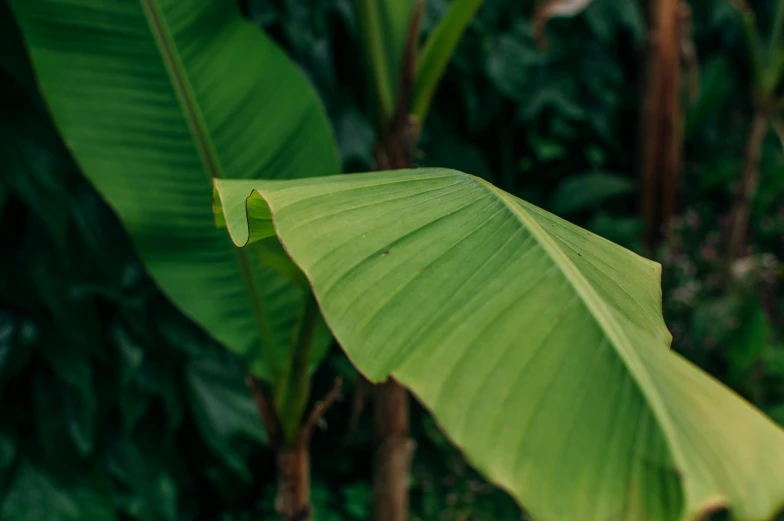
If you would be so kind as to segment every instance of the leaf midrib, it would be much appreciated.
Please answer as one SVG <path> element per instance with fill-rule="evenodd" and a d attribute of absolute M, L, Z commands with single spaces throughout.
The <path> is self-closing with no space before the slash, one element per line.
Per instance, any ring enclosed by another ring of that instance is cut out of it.
<path fill-rule="evenodd" d="M 670 417 L 645 365 L 637 355 L 631 341 L 612 315 L 603 300 L 596 292 L 577 267 L 565 254 L 527 211 L 519 205 L 507 194 L 483 179 L 467 174 L 461 174 L 469 177 L 489 191 L 491 195 L 500 199 L 509 210 L 534 237 L 560 269 L 591 313 L 601 329 L 608 338 L 629 371 L 640 392 L 647 400 L 653 410 L 655 418 L 660 422 L 664 435 L 668 441 L 668 447 L 676 463 L 680 466 L 687 462 L 675 436 L 675 430 Z"/>
<path fill-rule="evenodd" d="M 190 84 L 168 24 L 156 0 L 141 0 L 141 5 L 157 47 L 172 84 L 173 89 L 178 100 L 206 174 L 211 185 L 214 178 L 223 178 L 223 170 L 202 113 L 196 101 L 196 96 Z M 242 275 L 243 283 L 251 300 L 251 305 L 261 342 L 261 349 L 274 375 L 276 371 L 273 339 L 266 316 L 263 299 L 256 289 L 258 286 L 251 268 L 247 252 L 233 245 L 232 246 L 237 256 L 238 265 Z"/>

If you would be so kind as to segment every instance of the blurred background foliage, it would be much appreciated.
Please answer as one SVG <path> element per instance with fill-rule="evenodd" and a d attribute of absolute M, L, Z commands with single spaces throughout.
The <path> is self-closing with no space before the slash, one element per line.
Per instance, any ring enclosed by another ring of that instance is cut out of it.
<path fill-rule="evenodd" d="M 236 521 L 274 519 L 274 460 L 244 380 L 243 363 L 214 343 L 167 302 L 144 271 L 117 219 L 79 173 L 44 109 L 4 0 L 0 0 L 0 244 L 0 519 L 11 521 L 131 520 L 136 521 Z M 482 176 L 505 189 L 593 231 L 664 263 L 664 313 L 675 338 L 673 346 L 784 424 L 784 373 L 782 259 L 784 255 L 784 151 L 772 132 L 763 143 L 760 188 L 754 201 L 746 250 L 728 274 L 723 244 L 752 114 L 751 77 L 739 17 L 728 0 L 692 2 L 693 38 L 699 61 L 699 84 L 685 100 L 685 152 L 676 219 L 667 238 L 652 252 L 643 247 L 636 160 L 645 50 L 648 44 L 644 3 L 636 0 L 596 0 L 579 18 L 550 20 L 545 47 L 535 44 L 528 1 L 488 0 L 469 27 L 443 80 L 422 136 L 418 166 L 449 166 Z M 248 0 L 241 4 L 246 16 L 274 37 L 304 69 L 318 89 L 333 122 L 346 172 L 370 169 L 374 136 L 373 107 L 358 59 L 358 27 L 351 0 Z M 336 371 L 347 382 L 345 399 L 328 413 L 327 427 L 315 436 L 313 448 L 313 499 L 320 521 L 368 519 L 370 512 L 370 414 L 356 417 L 355 397 L 366 390 L 336 346 L 316 377 L 314 396 L 322 396 Z M 505 494 L 484 482 L 449 444 L 427 412 L 415 408 L 412 426 L 417 444 L 412 480 L 412 519 L 453 521 L 521 519 L 522 513 Z M 427 0 L 422 32 L 426 33 L 442 15 L 450 0 Z M 764 32 L 775 5 L 771 0 L 750 3 Z"/>

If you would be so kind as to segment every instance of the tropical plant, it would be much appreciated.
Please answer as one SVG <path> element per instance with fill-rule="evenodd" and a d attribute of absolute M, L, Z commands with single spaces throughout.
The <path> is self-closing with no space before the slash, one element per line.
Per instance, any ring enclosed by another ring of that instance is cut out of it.
<path fill-rule="evenodd" d="M 276 182 L 216 180 L 220 216 L 239 247 L 276 234 L 310 281 L 327 322 L 355 365 L 374 382 L 392 375 L 416 393 L 475 465 L 521 500 L 534 519 L 701 519 L 713 510 L 728 508 L 737 519 L 770 519 L 782 508 L 784 489 L 775 447 L 784 442 L 782 430 L 725 388 L 668 349 L 670 337 L 660 315 L 659 266 L 522 201 L 477 178 L 451 170 L 428 169 Z"/>
<path fill-rule="evenodd" d="M 0 70 L 0 162 L 0 184 L 2 193 L 0 238 L 5 246 L 0 266 L 0 436 L 0 519 L 14 521 L 54 521 L 101 520 L 172 521 L 194 518 L 194 513 L 215 518 L 218 512 L 235 509 L 248 488 L 263 477 L 251 472 L 253 459 L 267 439 L 244 379 L 246 369 L 240 359 L 212 340 L 171 305 L 147 275 L 116 217 L 82 176 L 56 132 L 40 98 L 26 87 L 35 84 L 30 69 L 11 80 Z"/>
<path fill-rule="evenodd" d="M 761 35 L 762 31 L 751 8 L 742 0 L 736 0 L 735 4 L 742 19 L 746 45 L 751 72 L 753 115 L 748 134 L 743 166 L 737 185 L 736 197 L 732 212 L 727 248 L 730 261 L 735 260 L 742 252 L 750 213 L 760 180 L 759 164 L 762 147 L 770 126 L 776 132 L 784 148 L 784 36 L 784 1 L 776 0 L 767 45 L 763 43 Z"/>
<path fill-rule="evenodd" d="M 375 146 L 374 168 L 379 170 L 411 168 L 414 164 L 421 129 L 425 122 L 435 90 L 462 35 L 484 0 L 458 0 L 452 3 L 432 30 L 420 50 L 418 43 L 424 8 L 423 0 L 360 0 L 355 3 L 366 50 L 366 60 L 372 81 L 371 95 L 375 102 L 378 141 Z M 373 517 L 375 521 L 404 521 L 408 515 L 408 486 L 413 445 L 409 438 L 409 412 L 407 392 L 391 377 L 376 387 L 375 435 L 374 508 Z M 568 1 L 541 3 L 534 15 L 537 31 L 541 32 L 546 21 L 551 17 L 575 15 L 585 8 L 590 0 Z"/>
<path fill-rule="evenodd" d="M 309 373 L 329 345 L 330 337 L 300 276 L 276 244 L 262 245 L 254 251 L 236 250 L 224 232 L 215 228 L 210 205 L 212 177 L 291 177 L 338 173 L 339 163 L 326 116 L 310 84 L 273 42 L 241 18 L 234 4 L 223 2 L 159 2 L 105 3 L 86 0 L 11 3 L 29 47 L 42 92 L 79 166 L 120 216 L 150 274 L 170 300 L 227 347 L 245 358 L 250 374 L 263 380 L 259 400 L 270 399 L 267 432 L 281 448 L 281 460 L 302 458 L 300 428 L 307 404 Z M 283 506 L 291 502 L 284 494 L 290 487 L 280 486 Z"/>
<path fill-rule="evenodd" d="M 257 395 L 270 437 L 279 444 L 281 515 L 308 517 L 306 441 L 323 405 L 304 421 L 309 371 L 329 339 L 305 280 L 309 280 L 339 340 L 360 369 L 375 381 L 392 373 L 432 407 L 446 430 L 488 476 L 507 487 L 539 519 L 554 519 L 579 507 L 594 485 L 602 488 L 589 520 L 615 515 L 620 519 L 697 517 L 714 506 L 730 506 L 740 519 L 763 519 L 780 506 L 782 484 L 773 467 L 764 489 L 751 488 L 751 474 L 776 463 L 776 456 L 761 459 L 762 450 L 782 441 L 779 429 L 666 350 L 668 335 L 660 318 L 656 267 L 619 248 L 555 219 L 488 185 L 451 171 L 387 173 L 277 186 L 302 213 L 284 216 L 286 205 L 247 196 L 257 187 L 269 201 L 268 187 L 256 180 L 237 185 L 219 183 L 219 202 L 237 244 L 252 242 L 250 249 L 234 251 L 222 231 L 210 227 L 210 178 L 281 178 L 336 173 L 337 162 L 323 111 L 309 86 L 274 45 L 244 22 L 231 4 L 144 0 L 140 3 L 108 4 L 85 0 L 14 1 L 48 107 L 79 164 L 120 215 L 153 277 L 172 300 L 226 346 L 246 356 L 251 371 L 264 380 Z M 511 312 L 529 305 L 533 296 L 538 309 L 524 316 L 530 346 L 553 325 L 553 335 L 539 339 L 544 351 L 522 350 Z M 754 427 L 744 438 L 721 422 L 718 434 L 705 434 L 726 412 Z M 473 307 L 460 311 L 442 297 L 456 292 L 462 280 Z M 576 375 L 588 360 L 605 373 L 590 387 Z M 594 430 L 574 437 L 563 425 L 583 414 Z M 474 241 L 500 246 L 483 257 L 458 255 Z M 272 235 L 272 211 L 287 248 L 304 272 L 292 263 Z M 600 439 L 613 417 L 626 427 L 616 440 Z M 324 233 L 291 238 L 284 227 L 298 224 Z M 453 384 L 468 366 L 478 370 L 462 390 Z M 467 414 L 460 406 L 470 397 L 489 407 Z M 324 272 L 315 271 L 318 244 L 328 254 Z M 479 368 L 488 375 L 496 361 L 503 370 L 484 387 Z M 568 482 L 578 472 L 590 478 L 601 468 L 606 479 Z M 617 407 L 601 402 L 606 393 L 621 390 Z M 517 373 L 532 367 L 542 372 L 521 382 Z M 466 330 L 485 334 L 482 352 Z M 568 399 L 579 393 L 589 406 L 577 409 Z M 562 452 L 568 464 L 541 462 Z M 647 437 L 635 436 L 632 418 L 637 418 Z M 389 273 L 373 269 L 380 261 L 391 260 Z M 349 208 L 363 220 L 346 219 L 338 213 Z M 731 456 L 721 462 L 710 456 L 711 449 Z M 334 272 L 363 260 L 359 271 Z M 437 327 L 422 329 L 429 310 Z M 364 229 L 369 241 L 347 240 Z M 525 465 L 509 455 L 517 444 Z M 426 203 L 422 212 L 409 212 L 414 202 Z M 451 361 L 456 364 L 452 376 L 442 370 Z M 607 276 L 608 266 L 621 270 L 619 276 Z M 698 410 L 716 400 L 724 407 Z M 422 292 L 409 300 L 411 283 Z M 733 453 L 743 440 L 746 453 Z M 330 193 L 344 188 L 346 199 Z M 453 349 L 467 357 L 457 361 Z"/>
<path fill-rule="evenodd" d="M 309 391 L 309 373 L 324 353 L 330 339 L 302 277 L 274 241 L 250 253 L 233 249 L 224 233 L 211 226 L 211 216 L 202 199 L 209 196 L 210 179 L 220 177 L 282 178 L 336 173 L 340 167 L 323 110 L 311 88 L 272 42 L 242 20 L 234 5 L 208 4 L 190 9 L 167 2 L 143 1 L 136 5 L 106 6 L 87 1 L 59 1 L 13 6 L 27 37 L 43 92 L 80 165 L 121 217 L 150 273 L 173 302 L 223 344 L 246 358 L 250 373 L 266 383 L 250 382 L 272 442 L 280 446 L 281 492 L 279 504 L 283 515 L 294 516 L 307 508 L 307 440 L 321 407 L 303 424 Z M 383 32 L 385 41 L 370 42 L 381 52 L 370 65 L 393 69 L 403 56 L 399 36 L 416 2 L 357 4 L 370 38 Z M 459 35 L 481 2 L 457 3 L 435 32 L 424 52 L 431 70 L 425 86 L 418 86 L 418 100 L 429 100 Z M 51 38 L 67 37 L 69 32 L 77 35 L 62 51 L 76 60 L 47 56 Z M 146 125 L 169 137 L 165 150 L 148 147 Z M 111 80 L 118 63 L 122 71 L 139 71 L 138 82 L 128 86 Z M 53 28 L 37 26 L 33 11 L 64 14 Z M 136 34 L 143 35 L 117 63 L 113 47 Z M 71 97 L 72 89 L 97 73 L 104 81 L 91 81 L 85 96 Z M 79 19 L 88 21 L 93 29 L 108 23 L 111 30 L 97 35 L 72 24 Z M 188 186 L 189 193 L 172 202 L 163 194 L 173 186 Z M 125 122 L 108 133 L 92 133 L 108 119 Z M 277 114 L 285 114 L 286 123 L 271 130 L 265 124 Z M 240 72 L 232 61 L 238 59 L 257 65 Z M 392 149 L 400 144 L 399 132 L 385 140 Z M 82 37 L 94 38 L 92 50 L 82 49 Z M 286 474 L 294 474 L 296 486 L 286 485 Z M 72 75 L 60 83 L 66 62 Z M 192 29 L 204 23 L 208 29 L 196 35 Z M 407 502 L 394 501 L 403 515 Z M 380 101 L 388 90 L 379 84 Z M 402 480 L 379 479 L 383 483 L 398 483 Z M 157 226 L 165 214 L 168 226 Z M 216 78 L 232 78 L 214 86 Z M 380 116 L 387 117 L 382 102 Z M 407 489 L 398 485 L 398 495 Z"/>
<path fill-rule="evenodd" d="M 375 146 L 374 169 L 409 168 L 413 166 L 421 127 L 426 117 L 433 94 L 460 37 L 484 0 L 460 0 L 452 4 L 432 32 L 420 51 L 418 44 L 424 5 L 421 0 L 394 1 L 382 0 L 360 1 L 356 5 L 366 50 L 366 60 L 372 81 L 371 95 L 376 102 L 377 142 Z M 408 516 L 408 490 L 413 443 L 409 438 L 409 405 L 407 391 L 391 377 L 376 387 L 374 421 L 375 437 L 373 488 L 373 520 L 378 521 L 404 521 Z"/>

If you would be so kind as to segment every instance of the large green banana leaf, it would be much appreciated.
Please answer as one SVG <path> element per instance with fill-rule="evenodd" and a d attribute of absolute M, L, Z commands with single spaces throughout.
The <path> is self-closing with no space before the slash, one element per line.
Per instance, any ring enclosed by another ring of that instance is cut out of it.
<path fill-rule="evenodd" d="M 11 0 L 11 5 L 21 27 L 34 64 L 40 86 L 55 121 L 80 167 L 120 216 L 152 276 L 171 300 L 227 347 L 252 358 L 254 373 L 268 375 L 280 364 L 301 312 L 303 292 L 273 269 L 261 267 L 254 252 L 235 249 L 224 230 L 215 229 L 211 206 L 213 177 L 281 179 L 339 173 L 338 156 L 323 108 L 304 76 L 270 39 L 242 19 L 233 0 Z M 320 335 L 320 347 L 327 344 L 328 335 Z M 265 348 L 267 357 L 257 356 Z"/>
<path fill-rule="evenodd" d="M 726 508 L 740 521 L 768 521 L 784 506 L 784 431 L 715 380 L 667 348 L 671 338 L 661 318 L 660 266 L 537 208 L 473 176 L 440 168 L 285 181 L 217 181 L 216 186 L 224 217 L 235 244 L 242 245 L 276 233 L 288 252 L 309 278 L 329 326 L 357 368 L 375 382 L 393 374 L 430 408 L 449 436 L 483 473 L 510 491 L 537 521 L 690 521 L 704 518 L 711 510 Z"/>

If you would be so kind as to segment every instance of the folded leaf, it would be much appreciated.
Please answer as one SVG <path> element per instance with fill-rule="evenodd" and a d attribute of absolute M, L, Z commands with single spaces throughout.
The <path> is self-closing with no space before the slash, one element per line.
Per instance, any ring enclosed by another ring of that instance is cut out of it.
<path fill-rule="evenodd" d="M 291 178 L 338 173 L 339 161 L 323 107 L 302 73 L 269 38 L 241 18 L 235 2 L 222 0 L 150 0 L 128 1 L 78 0 L 13 0 L 11 4 L 29 48 L 40 86 L 59 130 L 82 170 L 120 216 L 150 273 L 171 300 L 227 347 L 250 358 L 257 374 L 274 374 L 275 359 L 284 357 L 303 305 L 302 291 L 274 269 L 257 265 L 251 252 L 236 251 L 224 231 L 215 228 L 210 206 L 213 177 L 250 178 Z M 269 356 L 260 356 L 260 345 Z"/>
<path fill-rule="evenodd" d="M 354 364 L 374 382 L 393 375 L 431 409 L 447 433 L 479 470 L 513 494 L 536 521 L 675 521 L 698 520 L 716 508 L 727 508 L 741 521 L 768 521 L 784 504 L 784 432 L 751 406 L 668 348 L 670 336 L 661 317 L 660 266 L 535 207 L 475 177 L 451 170 L 423 169 L 279 182 L 217 180 L 216 187 L 230 234 L 238 246 L 273 232 L 270 221 L 289 254 L 308 276 L 328 324 Z"/>

